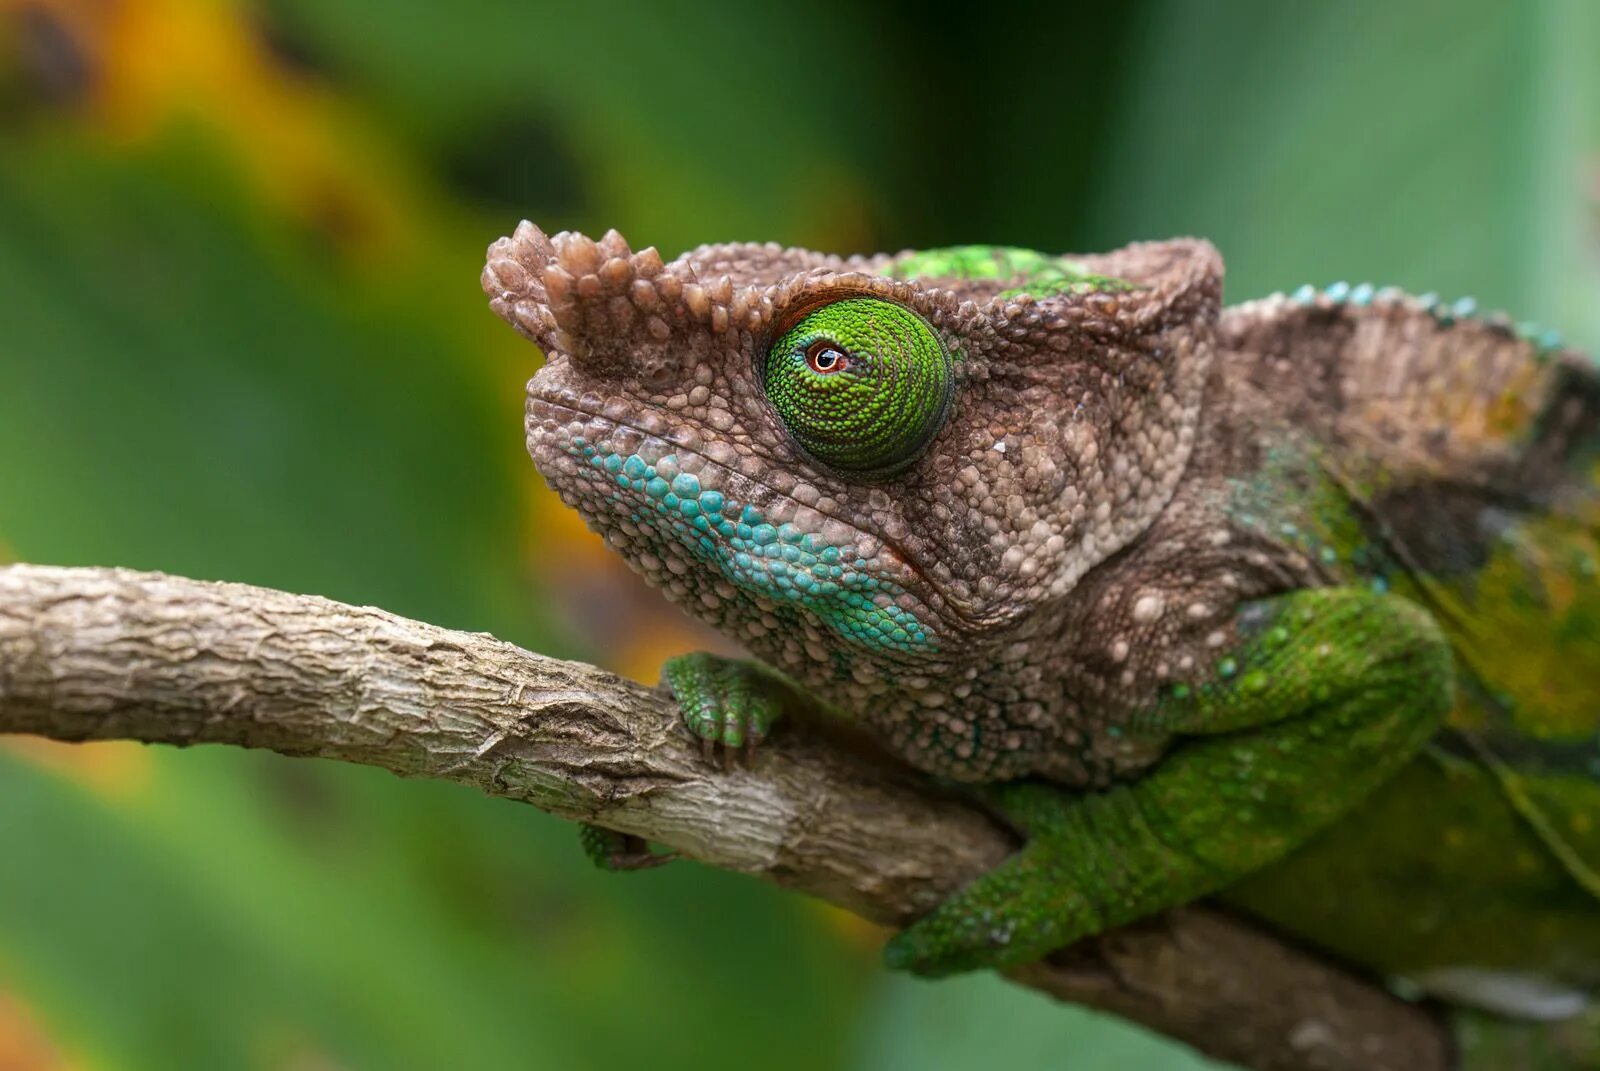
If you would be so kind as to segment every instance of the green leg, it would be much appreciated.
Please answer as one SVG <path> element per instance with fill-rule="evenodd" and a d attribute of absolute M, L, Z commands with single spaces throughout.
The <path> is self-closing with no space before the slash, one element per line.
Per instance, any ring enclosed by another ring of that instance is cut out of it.
<path fill-rule="evenodd" d="M 1281 855 L 1333 820 L 1401 767 L 1434 732 L 1452 702 L 1453 673 L 1450 650 L 1429 615 L 1397 596 L 1342 589 L 1302 591 L 1242 609 L 1239 647 L 1219 660 L 1215 678 L 1201 685 L 1173 687 L 1144 721 L 1184 738 L 1139 781 L 1096 794 L 1078 794 L 1045 784 L 1021 783 L 992 789 L 997 805 L 1030 838 L 1018 855 L 972 883 L 890 942 L 885 953 L 889 965 L 931 975 L 1024 963 L 1086 936 L 1213 892 Z"/>

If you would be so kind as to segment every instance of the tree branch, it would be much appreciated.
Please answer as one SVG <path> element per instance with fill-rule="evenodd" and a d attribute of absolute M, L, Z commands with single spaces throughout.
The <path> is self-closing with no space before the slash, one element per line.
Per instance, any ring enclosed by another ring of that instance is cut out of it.
<path fill-rule="evenodd" d="M 375 765 L 403 775 L 449 780 L 670 845 L 687 857 L 798 889 L 883 923 L 903 924 L 1009 854 L 1014 840 L 979 809 L 931 791 L 921 780 L 800 730 L 779 733 L 745 767 L 723 772 L 706 761 L 679 723 L 671 697 L 589 666 L 542 657 L 485 635 L 459 632 L 314 597 L 130 571 L 16 566 L 0 569 L 0 732 L 25 732 L 71 741 L 118 738 L 171 744 L 220 743 Z M 1214 910 L 1195 906 L 1090 941 L 1012 974 L 1015 980 L 1057 996 L 1124 1016 L 1211 1054 L 1262 1071 L 1442 1071 L 1448 1064 L 1447 1036 L 1429 1013 Z"/>

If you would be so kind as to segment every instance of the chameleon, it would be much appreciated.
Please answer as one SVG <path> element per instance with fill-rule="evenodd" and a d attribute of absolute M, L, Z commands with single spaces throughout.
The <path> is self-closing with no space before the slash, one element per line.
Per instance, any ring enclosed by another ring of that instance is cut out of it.
<path fill-rule="evenodd" d="M 971 792 L 1020 832 L 1019 850 L 887 942 L 888 965 L 929 976 L 1022 964 L 1092 934 L 1210 896 L 1341 958 L 1459 1004 L 1551 1020 L 1579 1012 L 1600 982 L 1600 370 L 1553 334 L 1461 302 L 1342 282 L 1223 307 L 1221 254 L 1200 238 L 1140 243 L 1106 254 L 1064 256 L 989 245 L 846 257 L 772 244 L 707 244 L 668 262 L 611 231 L 600 239 L 523 224 L 490 246 L 481 281 L 493 309 L 547 356 L 527 386 L 526 445 L 546 481 L 651 584 L 755 656 L 682 655 L 663 667 L 689 732 L 725 756 L 756 747 L 788 711 L 787 686 L 857 724 L 900 761 Z M 590 851 L 618 867 L 649 864 L 648 848 L 591 828 Z"/>

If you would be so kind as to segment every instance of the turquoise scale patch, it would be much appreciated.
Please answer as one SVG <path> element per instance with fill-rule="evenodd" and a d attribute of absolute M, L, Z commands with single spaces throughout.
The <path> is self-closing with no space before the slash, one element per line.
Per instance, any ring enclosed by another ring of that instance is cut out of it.
<path fill-rule="evenodd" d="M 757 507 L 731 503 L 722 492 L 701 489 L 697 476 L 679 472 L 669 481 L 640 456 L 604 453 L 576 438 L 567 451 L 610 477 L 617 486 L 644 495 L 643 502 L 692 554 L 715 565 L 726 578 L 744 591 L 805 607 L 839 636 L 868 649 L 921 653 L 936 650 L 935 640 L 914 614 L 895 604 L 879 605 L 876 598 L 883 594 L 892 600 L 905 592 L 898 584 L 870 575 L 870 562 L 861 556 L 846 564 L 840 549 L 790 523 L 774 526 Z M 675 467 L 675 456 L 661 459 Z M 641 515 L 636 511 L 630 514 L 636 523 Z"/>

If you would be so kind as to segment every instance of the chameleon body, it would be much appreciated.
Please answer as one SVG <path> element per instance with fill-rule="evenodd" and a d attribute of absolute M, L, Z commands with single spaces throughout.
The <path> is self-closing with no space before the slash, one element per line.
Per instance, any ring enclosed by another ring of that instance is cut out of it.
<path fill-rule="evenodd" d="M 1550 1017 L 1576 1010 L 1600 973 L 1600 375 L 1554 338 L 1459 304 L 1346 285 L 1221 307 L 1222 260 L 1207 242 L 1177 239 L 1081 258 L 980 246 L 849 259 L 772 245 L 703 246 L 669 263 L 611 233 L 599 241 L 524 225 L 491 247 L 482 282 L 495 310 L 548 354 L 527 396 L 528 449 L 548 481 L 653 584 L 929 774 L 969 785 L 1027 836 L 1018 854 L 890 941 L 888 962 L 928 975 L 1028 961 L 1080 937 L 1204 895 L 1218 895 L 1341 956 L 1465 1001 Z M 666 666 L 691 731 L 716 747 L 752 746 L 782 713 L 770 670 L 700 654 Z M 631 852 L 597 838 L 595 853 L 625 866 Z"/>

